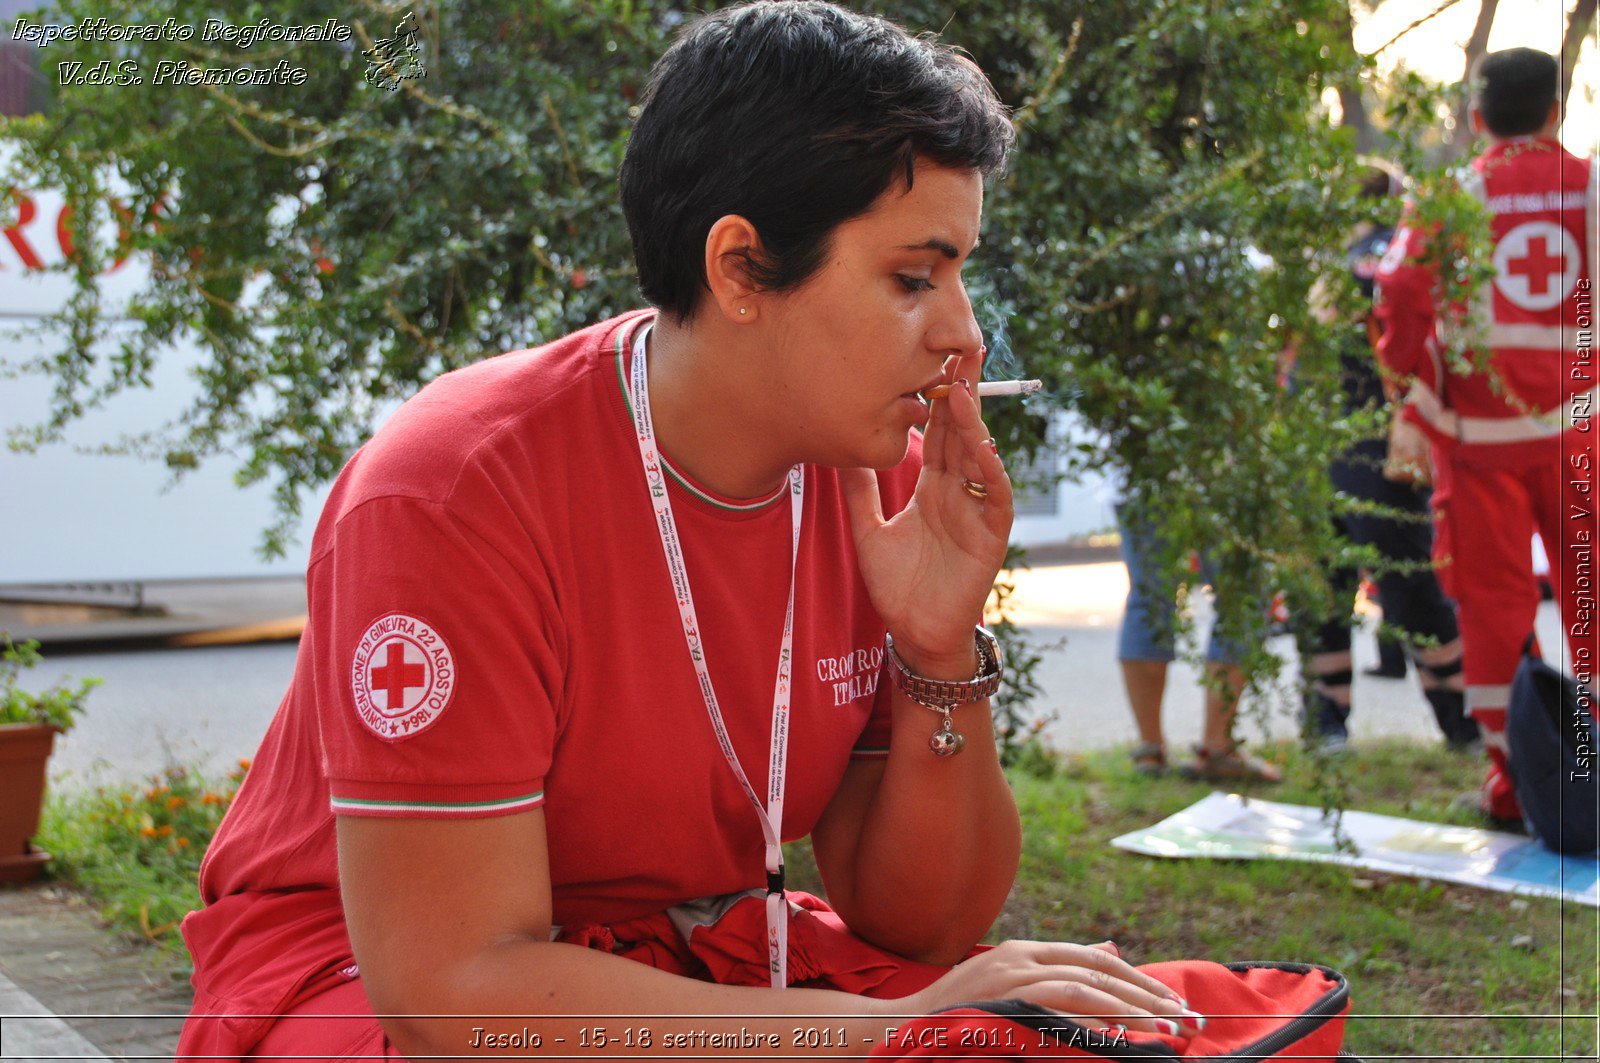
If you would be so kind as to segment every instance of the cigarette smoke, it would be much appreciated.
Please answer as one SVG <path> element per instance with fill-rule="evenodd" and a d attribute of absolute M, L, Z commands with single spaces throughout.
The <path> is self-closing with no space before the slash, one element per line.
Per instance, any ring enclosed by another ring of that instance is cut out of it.
<path fill-rule="evenodd" d="M 1020 368 L 1007 338 L 1007 324 L 1009 315 L 997 299 L 987 298 L 974 308 L 988 348 L 984 371 L 985 379 L 1006 379 L 1020 375 Z"/>
<path fill-rule="evenodd" d="M 1008 338 L 1008 324 L 1012 310 L 1003 302 L 991 294 L 976 300 L 973 308 L 988 347 L 983 373 L 985 380 L 1004 380 L 1029 376 L 1016 356 Z M 1019 399 L 1025 404 L 1032 404 L 1047 397 L 1047 390 Z"/>

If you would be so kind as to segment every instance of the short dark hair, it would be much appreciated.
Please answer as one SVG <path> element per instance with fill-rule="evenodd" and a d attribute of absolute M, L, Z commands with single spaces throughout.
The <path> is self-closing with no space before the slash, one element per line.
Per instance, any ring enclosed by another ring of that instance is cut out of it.
<path fill-rule="evenodd" d="M 1475 100 L 1489 131 L 1497 137 L 1511 137 L 1536 133 L 1542 128 L 1557 97 L 1560 79 L 1559 63 L 1553 55 L 1536 49 L 1521 47 L 1489 53 L 1479 60 L 1473 78 Z"/>
<path fill-rule="evenodd" d="M 1399 169 L 1387 160 L 1371 157 L 1363 157 L 1360 161 L 1362 165 L 1357 177 L 1358 185 L 1358 198 L 1363 200 L 1382 199 L 1398 196 L 1403 188 L 1403 177 Z"/>
<path fill-rule="evenodd" d="M 952 49 L 877 17 L 854 13 L 820 0 L 760 0 L 719 10 L 691 24 L 655 65 L 620 171 L 621 201 L 631 236 L 641 292 L 647 301 L 683 321 L 691 318 L 707 285 L 703 250 L 711 224 L 731 213 L 748 218 L 760 236 L 762 255 L 746 255 L 747 274 L 761 288 L 780 291 L 798 286 L 822 267 L 835 226 L 866 211 L 901 173 L 909 187 L 916 158 L 990 175 L 1002 169 L 1014 138 L 1008 111 L 975 63 Z"/>

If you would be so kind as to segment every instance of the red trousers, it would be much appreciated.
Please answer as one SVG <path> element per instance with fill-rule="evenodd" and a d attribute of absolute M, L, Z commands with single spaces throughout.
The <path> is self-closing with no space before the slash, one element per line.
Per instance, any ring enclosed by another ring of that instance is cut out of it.
<path fill-rule="evenodd" d="M 1467 710 L 1480 724 L 1491 765 L 1484 789 L 1484 809 L 1496 817 L 1516 819 L 1521 813 L 1509 774 L 1504 731 L 1511 683 L 1526 639 L 1532 634 L 1540 595 L 1529 546 L 1536 530 L 1543 541 L 1549 564 L 1549 579 L 1560 607 L 1573 673 L 1592 685 L 1597 661 L 1595 613 L 1596 483 L 1594 429 L 1551 438 L 1549 459 L 1535 464 L 1505 465 L 1449 447 L 1434 447 L 1436 485 L 1433 502 L 1438 520 L 1435 551 L 1442 586 L 1458 602 Z"/>

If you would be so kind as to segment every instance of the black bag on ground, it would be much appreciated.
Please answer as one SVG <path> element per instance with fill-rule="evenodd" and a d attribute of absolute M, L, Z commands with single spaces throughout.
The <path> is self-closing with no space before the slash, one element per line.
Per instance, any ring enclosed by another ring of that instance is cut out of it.
<path fill-rule="evenodd" d="M 1531 831 L 1549 848 L 1562 853 L 1587 853 L 1600 847 L 1600 776 L 1596 773 L 1595 750 L 1594 695 L 1589 689 L 1546 663 L 1534 651 L 1534 637 L 1529 636 L 1512 683 L 1506 723 L 1510 762 L 1517 797 Z"/>

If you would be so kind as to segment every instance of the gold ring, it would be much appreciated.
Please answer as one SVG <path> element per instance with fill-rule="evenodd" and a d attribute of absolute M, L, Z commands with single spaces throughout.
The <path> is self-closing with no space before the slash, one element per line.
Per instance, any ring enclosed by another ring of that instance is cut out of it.
<path fill-rule="evenodd" d="M 976 500 L 983 501 L 987 499 L 988 493 L 987 487 L 985 484 L 962 478 L 961 485 L 964 490 L 972 497 Z"/>

